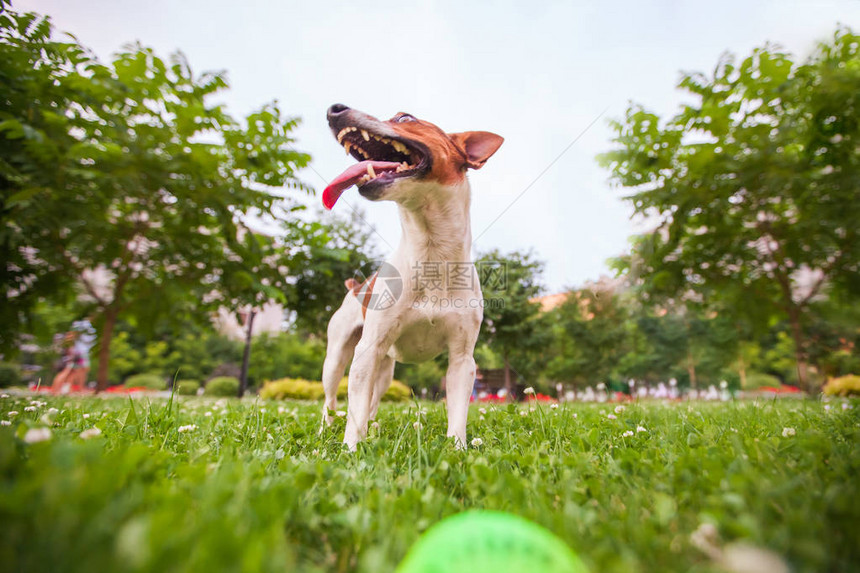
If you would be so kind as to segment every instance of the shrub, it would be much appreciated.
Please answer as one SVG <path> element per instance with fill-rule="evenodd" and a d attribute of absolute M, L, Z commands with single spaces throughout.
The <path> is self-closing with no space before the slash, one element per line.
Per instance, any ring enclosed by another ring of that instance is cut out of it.
<path fill-rule="evenodd" d="M 260 392 L 261 398 L 278 400 L 287 399 L 312 400 L 320 400 L 324 398 L 324 389 L 321 382 L 286 378 L 278 380 L 266 382 Z M 404 401 L 410 399 L 412 395 L 410 388 L 394 379 L 388 390 L 383 396 L 382 401 Z M 347 399 L 348 378 L 344 377 L 339 384 L 337 395 L 339 399 Z"/>
<path fill-rule="evenodd" d="M 21 377 L 19 369 L 14 365 L 7 363 L 0 363 L 0 388 L 15 386 L 21 384 Z"/>
<path fill-rule="evenodd" d="M 746 384 L 743 390 L 752 391 L 764 387 L 771 387 L 778 388 L 782 385 L 780 379 L 775 376 L 769 374 L 757 372 L 749 372 L 746 376 Z"/>
<path fill-rule="evenodd" d="M 856 375 L 848 375 L 830 379 L 823 388 L 823 392 L 827 395 L 848 396 L 856 396 L 860 395 L 860 376 Z"/>
<path fill-rule="evenodd" d="M 176 382 L 175 386 L 175 390 L 176 394 L 189 396 L 192 395 L 196 395 L 198 390 L 200 387 L 200 382 L 196 380 L 184 379 Z"/>
<path fill-rule="evenodd" d="M 323 385 L 319 382 L 314 382 L 302 379 L 285 378 L 277 380 L 265 382 L 260 392 L 260 396 L 265 399 L 271 399 L 280 400 L 284 399 L 319 400 L 324 396 Z"/>
<path fill-rule="evenodd" d="M 161 375 L 152 373 L 144 373 L 131 376 L 125 379 L 124 384 L 127 387 L 140 387 L 153 390 L 165 390 L 167 386 L 166 380 Z"/>
<path fill-rule="evenodd" d="M 210 379 L 206 384 L 204 394 L 210 396 L 220 396 L 224 397 L 231 396 L 237 396 L 239 387 L 239 382 L 238 378 L 230 376 L 221 376 Z"/>

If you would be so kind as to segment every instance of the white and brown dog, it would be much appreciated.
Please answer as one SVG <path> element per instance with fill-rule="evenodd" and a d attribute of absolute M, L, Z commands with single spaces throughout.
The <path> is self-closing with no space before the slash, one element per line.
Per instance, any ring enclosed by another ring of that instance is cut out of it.
<path fill-rule="evenodd" d="M 481 287 L 471 257 L 470 188 L 465 171 L 480 168 L 500 148 L 504 138 L 492 133 L 479 131 L 447 134 L 435 125 L 402 112 L 384 122 L 338 103 L 327 111 L 328 122 L 338 141 L 359 163 L 346 170 L 323 191 L 323 204 L 330 210 L 343 192 L 355 184 L 362 196 L 372 201 L 389 200 L 398 203 L 402 229 L 402 241 L 383 267 L 361 285 L 352 279 L 346 281 L 348 292 L 328 325 L 328 343 L 322 378 L 326 396 L 323 412 L 324 423 L 331 424 L 330 412 L 336 409 L 337 387 L 347 365 L 351 361 L 348 385 L 348 411 L 344 441 L 351 450 L 366 436 L 368 421 L 374 419 L 380 399 L 391 383 L 395 361 L 409 363 L 426 362 L 448 349 L 449 361 L 446 377 L 448 423 L 447 436 L 455 438 L 458 447 L 466 446 L 466 425 L 469 402 L 475 376 L 473 353 L 483 316 Z"/>

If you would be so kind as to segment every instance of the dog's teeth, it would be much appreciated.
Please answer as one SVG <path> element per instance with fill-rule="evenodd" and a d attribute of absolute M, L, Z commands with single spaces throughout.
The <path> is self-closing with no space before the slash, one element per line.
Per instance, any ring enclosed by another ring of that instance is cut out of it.
<path fill-rule="evenodd" d="M 348 142 L 347 142 L 343 144 L 345 150 L 348 156 L 350 154 L 350 150 L 351 144 Z"/>
<path fill-rule="evenodd" d="M 361 134 L 365 141 L 369 141 L 370 137 L 369 133 L 365 130 L 361 130 Z"/>
<path fill-rule="evenodd" d="M 340 144 L 341 143 L 344 136 L 349 132 L 349 128 L 345 128 L 341 130 L 340 130 L 338 134 L 337 135 L 337 140 Z"/>
<path fill-rule="evenodd" d="M 407 153 L 407 148 L 401 142 L 397 141 L 393 141 L 391 144 L 394 148 L 397 151 L 401 153 Z"/>
<path fill-rule="evenodd" d="M 370 178 L 375 178 L 376 176 L 376 174 L 372 166 L 373 165 L 368 164 L 367 169 L 367 173 Z"/>

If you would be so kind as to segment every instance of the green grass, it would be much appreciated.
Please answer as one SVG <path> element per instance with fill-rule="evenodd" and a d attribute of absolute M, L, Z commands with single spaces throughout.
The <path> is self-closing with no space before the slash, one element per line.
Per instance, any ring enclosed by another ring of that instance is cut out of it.
<path fill-rule="evenodd" d="M 319 404 L 184 398 L 175 402 L 160 400 L 36 398 L 48 403 L 26 412 L 33 397 L 0 398 L 0 418 L 12 423 L 0 428 L 0 558 L 4 571 L 158 572 L 203 571 L 391 571 L 421 533 L 440 519 L 468 508 L 498 509 L 524 516 L 552 530 L 578 553 L 593 572 L 634 571 L 714 571 L 714 565 L 690 542 L 690 534 L 705 522 L 715 524 L 723 543 L 741 539 L 777 552 L 797 571 L 850 571 L 860 564 L 860 487 L 860 408 L 806 401 L 629 405 L 617 414 L 610 405 L 489 407 L 482 418 L 476 405 L 470 414 L 469 439 L 480 438 L 484 444 L 458 452 L 445 437 L 445 413 L 442 404 L 383 404 L 376 429 L 354 455 L 342 450 L 343 418 L 318 437 Z M 50 426 L 51 439 L 33 444 L 24 440 L 28 429 Z M 102 434 L 84 441 L 80 433 L 98 427 Z M 420 428 L 414 428 L 419 405 L 423 412 Z M 783 436 L 783 428 L 794 428 L 795 436 Z"/>

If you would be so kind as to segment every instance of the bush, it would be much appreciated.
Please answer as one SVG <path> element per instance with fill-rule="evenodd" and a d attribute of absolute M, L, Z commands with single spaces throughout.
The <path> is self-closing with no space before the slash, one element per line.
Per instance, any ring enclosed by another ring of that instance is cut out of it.
<path fill-rule="evenodd" d="M 204 394 L 209 396 L 234 397 L 238 395 L 239 383 L 238 378 L 230 376 L 221 376 L 213 378 L 206 383 Z"/>
<path fill-rule="evenodd" d="M 746 376 L 746 386 L 742 389 L 748 391 L 753 391 L 763 387 L 768 387 L 779 388 L 782 384 L 779 378 L 769 374 L 757 372 L 749 372 Z"/>
<path fill-rule="evenodd" d="M 125 379 L 124 385 L 131 388 L 140 387 L 152 390 L 165 390 L 167 386 L 166 380 L 161 375 L 152 373 L 144 373 L 131 376 Z"/>
<path fill-rule="evenodd" d="M 324 389 L 321 382 L 286 378 L 278 380 L 266 382 L 260 392 L 260 396 L 265 399 L 281 400 L 286 399 L 313 400 L 320 400 L 324 398 Z M 382 401 L 405 401 L 410 399 L 412 395 L 411 389 L 397 380 L 393 380 L 388 390 L 382 397 Z M 338 399 L 347 399 L 348 378 L 344 377 L 339 384 L 337 393 Z"/>
<path fill-rule="evenodd" d="M 841 377 L 830 379 L 822 389 L 825 395 L 848 396 L 856 396 L 860 395 L 860 376 L 856 375 L 847 375 Z"/>
<path fill-rule="evenodd" d="M 284 400 L 282 399 L 321 400 L 324 396 L 324 390 L 321 382 L 314 382 L 303 379 L 285 378 L 273 381 L 265 382 L 260 392 L 260 396 L 265 399 Z"/>
<path fill-rule="evenodd" d="M 196 380 L 184 379 L 176 382 L 175 387 L 175 394 L 190 396 L 191 395 L 196 395 L 198 390 L 200 387 L 200 382 Z"/>
<path fill-rule="evenodd" d="M 19 369 L 15 365 L 7 363 L 0 363 L 0 388 L 21 385 L 21 377 Z"/>

